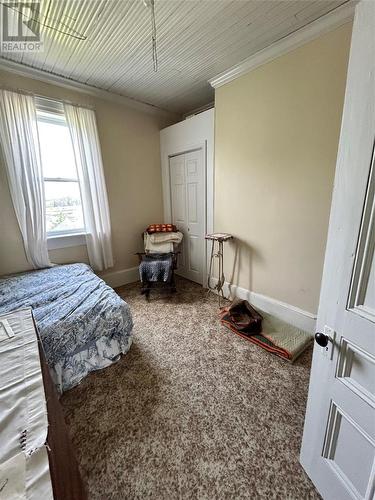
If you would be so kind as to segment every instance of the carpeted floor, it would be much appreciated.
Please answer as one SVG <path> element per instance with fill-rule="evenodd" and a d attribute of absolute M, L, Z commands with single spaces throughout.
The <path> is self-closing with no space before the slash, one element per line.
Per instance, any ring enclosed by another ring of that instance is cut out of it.
<path fill-rule="evenodd" d="M 178 292 L 172 299 L 160 294 L 152 296 L 149 303 L 139 293 L 138 285 L 129 285 L 117 291 L 130 304 L 135 322 L 133 346 L 128 354 L 111 367 L 90 375 L 81 384 L 64 395 L 61 399 L 84 479 L 88 482 L 90 500 L 151 499 L 159 500 L 191 499 L 314 499 L 319 497 L 298 461 L 306 402 L 311 356 L 311 351 L 306 352 L 292 365 L 262 350 L 258 347 L 238 337 L 219 324 L 217 298 L 212 295 L 208 297 L 201 287 L 185 280 L 179 280 Z"/>

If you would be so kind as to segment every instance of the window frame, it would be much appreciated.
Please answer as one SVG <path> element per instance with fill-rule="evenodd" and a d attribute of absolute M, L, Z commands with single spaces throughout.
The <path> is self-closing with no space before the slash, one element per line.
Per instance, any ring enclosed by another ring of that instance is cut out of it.
<path fill-rule="evenodd" d="M 47 231 L 47 244 L 48 250 L 75 246 L 86 245 L 86 229 L 84 225 L 82 228 L 51 231 Z M 67 127 L 66 120 L 63 111 L 62 103 L 45 99 L 39 100 L 43 104 L 39 107 L 37 98 L 36 108 L 37 110 L 37 122 L 43 122 Z M 80 191 L 82 212 L 83 214 L 82 195 L 80 181 L 77 174 L 77 178 L 48 177 L 43 175 L 43 183 L 48 182 L 77 182 Z M 53 103 L 50 109 L 45 110 L 46 104 Z M 42 163 L 42 172 L 43 170 L 43 161 Z M 44 197 L 44 203 L 47 201 Z"/>

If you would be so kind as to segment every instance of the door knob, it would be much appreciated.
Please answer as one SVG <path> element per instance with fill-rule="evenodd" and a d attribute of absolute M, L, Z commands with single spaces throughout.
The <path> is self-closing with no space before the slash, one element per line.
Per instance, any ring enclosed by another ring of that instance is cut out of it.
<path fill-rule="evenodd" d="M 324 333 L 318 332 L 315 335 L 315 341 L 322 347 L 326 347 L 328 344 L 330 340 L 330 338 L 326 335 Z"/>

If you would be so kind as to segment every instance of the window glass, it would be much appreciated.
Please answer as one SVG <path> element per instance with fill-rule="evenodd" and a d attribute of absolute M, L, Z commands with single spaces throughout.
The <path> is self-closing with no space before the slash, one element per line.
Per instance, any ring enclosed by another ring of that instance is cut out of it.
<path fill-rule="evenodd" d="M 61 122 L 45 121 L 39 118 L 38 124 L 42 161 L 44 177 L 60 178 L 72 178 L 77 179 L 77 174 L 71 140 L 69 130 L 66 124 L 62 120 Z"/>
<path fill-rule="evenodd" d="M 45 181 L 46 218 L 47 226 L 47 232 L 58 231 L 69 231 L 82 229 L 84 226 L 79 186 L 78 182 L 67 182 Z"/>
<path fill-rule="evenodd" d="M 38 115 L 38 125 L 45 192 L 46 216 L 46 222 L 47 232 L 50 236 L 54 234 L 72 234 L 84 231 L 84 223 L 80 190 L 70 133 L 64 118 L 43 112 Z"/>

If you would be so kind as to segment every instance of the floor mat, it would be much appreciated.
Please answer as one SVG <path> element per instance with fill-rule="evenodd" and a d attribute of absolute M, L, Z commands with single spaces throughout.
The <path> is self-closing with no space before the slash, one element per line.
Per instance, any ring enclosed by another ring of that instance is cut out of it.
<path fill-rule="evenodd" d="M 258 309 L 255 309 L 263 316 L 262 327 L 262 333 L 247 335 L 237 330 L 228 313 L 228 307 L 221 309 L 219 314 L 222 324 L 238 335 L 246 340 L 255 344 L 269 352 L 289 361 L 293 362 L 313 343 L 313 335 L 287 323 L 272 315 Z"/>

